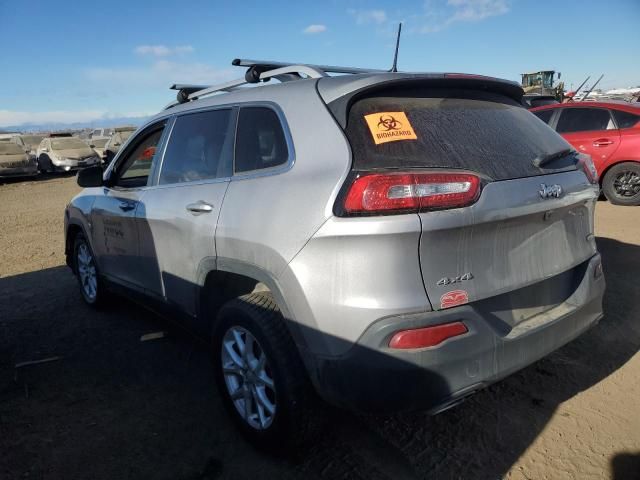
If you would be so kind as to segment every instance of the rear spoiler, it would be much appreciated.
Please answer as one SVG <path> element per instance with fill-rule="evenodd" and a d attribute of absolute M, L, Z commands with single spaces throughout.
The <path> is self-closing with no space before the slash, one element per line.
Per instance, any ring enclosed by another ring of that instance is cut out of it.
<path fill-rule="evenodd" d="M 320 95 L 339 124 L 344 128 L 346 127 L 348 112 L 352 104 L 360 98 L 384 91 L 390 91 L 398 87 L 409 88 L 448 88 L 477 90 L 504 95 L 521 105 L 522 97 L 524 93 L 520 85 L 515 82 L 484 76 L 454 73 L 428 74 L 383 73 L 374 75 L 359 75 L 322 78 L 318 80 L 317 88 Z"/>

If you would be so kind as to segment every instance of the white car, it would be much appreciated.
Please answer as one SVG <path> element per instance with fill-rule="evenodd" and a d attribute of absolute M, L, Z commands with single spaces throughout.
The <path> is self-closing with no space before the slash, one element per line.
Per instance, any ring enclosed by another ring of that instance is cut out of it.
<path fill-rule="evenodd" d="M 110 137 L 98 137 L 100 138 L 93 137 L 95 138 L 87 139 L 86 142 L 92 150 L 98 155 L 102 162 L 104 158 L 105 147 L 110 139 Z"/>
<path fill-rule="evenodd" d="M 44 135 L 39 135 L 23 134 L 15 136 L 13 140 L 19 145 L 26 151 L 35 156 L 36 155 L 36 151 L 39 145 L 44 138 Z"/>
<path fill-rule="evenodd" d="M 37 161 L 39 171 L 45 172 L 68 171 L 93 165 L 100 164 L 101 160 L 96 153 L 88 145 L 78 138 L 70 137 L 49 137 L 42 140 L 37 150 Z"/>

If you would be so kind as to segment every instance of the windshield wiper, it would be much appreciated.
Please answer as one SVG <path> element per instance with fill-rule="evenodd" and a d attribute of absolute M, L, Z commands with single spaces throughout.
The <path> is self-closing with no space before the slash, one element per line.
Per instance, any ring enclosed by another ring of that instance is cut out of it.
<path fill-rule="evenodd" d="M 535 167 L 541 167 L 546 164 L 554 160 L 565 156 L 575 151 L 571 148 L 567 148 L 551 154 L 543 155 L 536 157 L 532 162 Z"/>

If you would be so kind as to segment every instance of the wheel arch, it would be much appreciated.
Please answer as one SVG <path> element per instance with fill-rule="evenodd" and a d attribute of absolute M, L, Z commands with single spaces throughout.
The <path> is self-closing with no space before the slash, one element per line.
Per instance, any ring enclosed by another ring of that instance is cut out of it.
<path fill-rule="evenodd" d="M 293 316 L 288 306 L 280 284 L 272 274 L 257 266 L 234 260 L 218 258 L 215 269 L 202 270 L 199 276 L 201 288 L 199 298 L 198 315 L 204 318 L 212 315 L 211 328 L 215 327 L 215 317 L 220 308 L 228 301 L 239 296 L 255 292 L 270 292 L 278 306 L 290 333 L 299 350 L 306 349 L 306 341 L 300 327 Z"/>
<path fill-rule="evenodd" d="M 74 220 L 69 220 L 69 224 L 67 226 L 65 234 L 65 250 L 66 262 L 75 274 L 76 272 L 76 267 L 73 255 L 74 244 L 78 234 L 82 233 L 89 244 L 92 247 L 90 238 L 87 234 L 82 224 Z"/>

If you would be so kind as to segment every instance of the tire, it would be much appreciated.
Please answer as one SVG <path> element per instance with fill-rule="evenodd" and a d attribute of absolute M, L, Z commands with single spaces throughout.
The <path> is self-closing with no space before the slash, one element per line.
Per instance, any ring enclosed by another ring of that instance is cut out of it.
<path fill-rule="evenodd" d="M 37 158 L 37 167 L 39 172 L 42 173 L 47 173 L 49 169 L 47 163 L 43 157 L 42 156 Z"/>
<path fill-rule="evenodd" d="M 619 205 L 635 206 L 640 205 L 640 163 L 632 162 L 624 162 L 612 166 L 606 173 L 602 182 L 602 189 L 606 197 L 612 204 Z"/>
<path fill-rule="evenodd" d="M 74 240 L 73 258 L 74 270 L 80 286 L 80 292 L 85 303 L 92 307 L 97 308 L 103 307 L 108 294 L 100 278 L 94 256 L 90 246 L 83 233 L 78 233 Z"/>
<path fill-rule="evenodd" d="M 258 448 L 275 453 L 293 453 L 308 443 L 318 428 L 318 401 L 312 388 L 294 342 L 270 293 L 260 292 L 242 296 L 227 303 L 220 310 L 213 334 L 213 356 L 216 381 L 225 405 L 246 438 Z M 240 344 L 247 345 L 248 340 L 252 345 L 252 349 L 246 348 L 245 355 L 241 354 Z M 249 334 L 256 342 L 250 342 Z M 248 405 L 250 415 L 245 414 Z M 254 368 L 246 367 L 254 364 Z"/>

